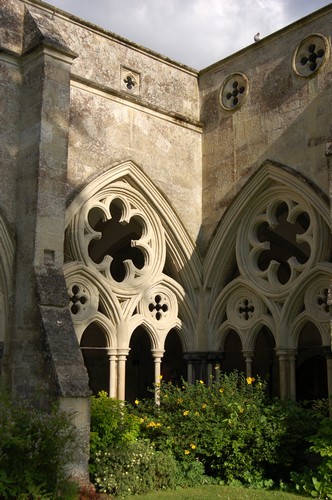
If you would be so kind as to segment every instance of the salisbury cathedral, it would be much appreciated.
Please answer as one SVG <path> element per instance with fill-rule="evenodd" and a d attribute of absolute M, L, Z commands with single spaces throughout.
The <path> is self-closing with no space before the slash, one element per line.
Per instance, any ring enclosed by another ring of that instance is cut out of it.
<path fill-rule="evenodd" d="M 332 61 L 331 52 L 332 6 L 326 7 L 204 69 L 197 71 L 37 0 L 2 0 L 0 16 L 1 189 L 0 194 L 0 374 L 14 396 L 19 394 L 45 408 L 57 399 L 65 410 L 75 411 L 77 426 L 88 435 L 90 394 L 105 390 L 110 396 L 130 401 L 153 394 L 149 390 L 161 375 L 166 382 L 212 380 L 216 370 L 238 370 L 267 380 L 270 395 L 299 400 L 326 398 L 332 391 L 331 318 L 331 270 Z M 77 463 L 77 473 L 87 471 L 83 458 Z"/>

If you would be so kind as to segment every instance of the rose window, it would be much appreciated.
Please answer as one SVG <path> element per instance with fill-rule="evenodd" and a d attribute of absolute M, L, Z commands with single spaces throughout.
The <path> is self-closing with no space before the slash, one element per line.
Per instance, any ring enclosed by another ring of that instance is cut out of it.
<path fill-rule="evenodd" d="M 280 198 L 281 194 L 278 189 L 264 191 L 256 198 L 255 203 L 245 212 L 237 235 L 236 252 L 239 270 L 242 276 L 261 288 L 261 291 L 284 301 L 287 291 L 301 274 L 310 270 L 314 259 L 323 258 L 327 250 L 327 243 L 323 226 L 315 211 L 301 198 L 291 194 L 287 197 Z M 320 246 L 316 245 L 315 233 L 318 227 L 324 236 L 324 240 Z"/>
<path fill-rule="evenodd" d="M 73 261 L 81 262 L 92 272 L 96 279 L 106 281 L 113 291 L 121 300 L 129 297 L 150 285 L 163 270 L 166 257 L 165 234 L 160 220 L 143 195 L 127 182 L 120 180 L 116 182 L 106 182 L 103 178 L 104 186 L 100 187 L 101 182 L 95 186 L 95 193 L 90 185 L 80 196 L 85 201 L 81 207 L 73 203 L 71 207 L 73 214 L 68 224 L 66 236 L 67 251 Z"/>

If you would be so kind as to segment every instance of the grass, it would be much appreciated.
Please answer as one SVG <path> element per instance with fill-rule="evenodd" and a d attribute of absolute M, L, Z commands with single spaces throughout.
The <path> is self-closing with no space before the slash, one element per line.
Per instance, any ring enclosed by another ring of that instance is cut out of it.
<path fill-rule="evenodd" d="M 175 490 L 163 491 L 151 493 L 144 495 L 136 495 L 128 498 L 137 498 L 137 500 L 190 500 L 194 499 L 207 500 L 214 500 L 218 499 L 227 500 L 277 500 L 298 500 L 305 497 L 294 494 L 277 491 L 273 491 L 249 489 L 238 487 L 233 487 L 213 485 L 205 486 Z"/>

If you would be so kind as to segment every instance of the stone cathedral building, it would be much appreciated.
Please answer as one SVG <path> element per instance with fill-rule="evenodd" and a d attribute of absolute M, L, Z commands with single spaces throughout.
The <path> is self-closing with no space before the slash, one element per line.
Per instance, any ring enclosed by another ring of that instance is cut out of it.
<path fill-rule="evenodd" d="M 56 398 L 65 409 L 76 411 L 77 425 L 87 432 L 89 424 L 89 395 L 103 389 L 112 397 L 133 400 L 145 396 L 161 373 L 166 381 L 210 379 L 216 367 L 227 372 L 235 368 L 253 376 L 267 377 L 270 394 L 295 399 L 326 398 L 332 391 L 331 327 L 330 323 L 331 241 L 330 175 L 332 148 L 332 5 L 325 8 L 198 72 L 37 0 L 0 0 L 1 187 L 0 192 L 0 329 L 1 375 L 13 392 L 46 406 Z M 76 471 L 86 472 L 86 462 L 82 460 Z"/>

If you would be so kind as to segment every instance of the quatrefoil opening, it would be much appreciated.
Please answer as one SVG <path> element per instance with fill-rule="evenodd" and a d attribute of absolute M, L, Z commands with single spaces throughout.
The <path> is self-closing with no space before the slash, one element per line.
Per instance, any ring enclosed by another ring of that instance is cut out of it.
<path fill-rule="evenodd" d="M 231 110 L 235 111 L 243 104 L 247 96 L 248 92 L 248 79 L 244 74 L 240 73 L 235 73 L 228 76 L 224 81 L 221 87 L 220 91 L 219 100 L 220 104 L 223 108 L 227 110 Z"/>
<path fill-rule="evenodd" d="M 300 43 L 295 52 L 293 58 L 293 67 L 295 72 L 300 76 L 309 77 L 315 74 L 328 58 L 329 54 L 329 45 L 325 37 L 319 34 L 313 34 L 306 38 Z"/>

